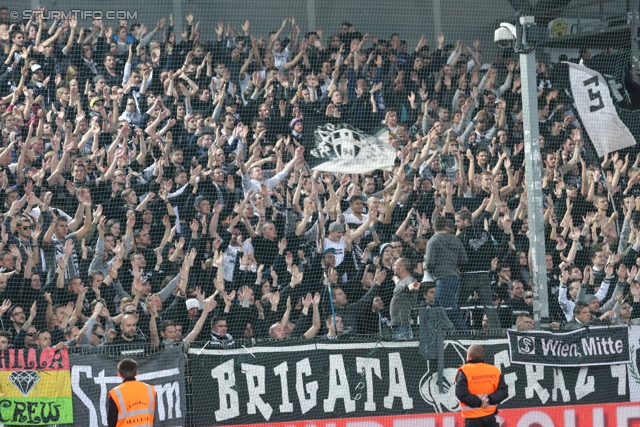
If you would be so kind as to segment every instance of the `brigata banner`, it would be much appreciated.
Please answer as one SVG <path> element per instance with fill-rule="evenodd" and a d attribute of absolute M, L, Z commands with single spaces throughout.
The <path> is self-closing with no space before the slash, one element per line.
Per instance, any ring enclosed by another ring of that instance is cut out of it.
<path fill-rule="evenodd" d="M 75 416 L 75 426 L 82 427 L 102 427 L 107 426 L 108 396 L 109 391 L 121 383 L 122 379 L 118 376 L 117 365 L 119 361 L 130 356 L 118 356 L 112 357 L 102 354 L 70 354 L 73 397 L 73 404 Z M 185 357 L 181 347 L 172 347 L 151 355 L 135 357 L 138 367 L 139 374 L 136 379 L 153 386 L 157 393 L 156 410 L 154 426 L 172 427 L 185 425 L 185 413 L 186 405 L 185 394 L 184 365 Z"/>
<path fill-rule="evenodd" d="M 629 363 L 630 359 L 629 344 L 629 326 L 615 326 L 613 327 L 594 327 L 584 328 L 569 332 L 557 333 L 545 331 L 507 331 L 509 343 L 511 362 L 518 364 L 529 364 L 549 366 L 590 366 L 624 364 Z"/>
<path fill-rule="evenodd" d="M 288 343 L 223 350 L 192 347 L 188 353 L 192 377 L 193 425 L 206 426 L 258 424 L 292 426 L 302 426 L 306 420 L 342 419 L 339 425 L 366 417 L 376 417 L 459 412 L 459 403 L 455 396 L 454 380 L 458 368 L 465 364 L 467 346 L 476 343 L 485 347 L 485 361 L 501 368 L 509 394 L 500 409 L 600 403 L 605 395 L 607 402 L 629 402 L 626 365 L 555 368 L 511 363 L 507 339 L 480 340 L 446 341 L 444 350 L 445 362 L 441 391 L 439 387 L 437 363 L 420 356 L 418 342 L 317 342 L 299 345 Z M 427 423 L 402 425 L 432 425 Z"/>
<path fill-rule="evenodd" d="M 38 426 L 42 425 L 67 424 L 74 422 L 69 366 L 69 357 L 67 351 L 51 348 L 45 349 L 0 350 L 0 424 Z"/>

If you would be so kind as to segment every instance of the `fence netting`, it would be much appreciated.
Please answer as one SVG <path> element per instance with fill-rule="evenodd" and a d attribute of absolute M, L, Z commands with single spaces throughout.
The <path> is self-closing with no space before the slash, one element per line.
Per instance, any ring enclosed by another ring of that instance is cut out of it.
<path fill-rule="evenodd" d="M 505 422 L 527 416 L 523 408 L 547 406 L 549 420 L 570 419 L 573 404 L 593 405 L 593 421 L 613 413 L 608 404 L 637 401 L 634 327 L 640 319 L 640 154 L 634 139 L 640 135 L 639 13 L 637 1 L 565 0 L 464 2 L 250 1 L 207 1 L 91 4 L 63 0 L 29 4 L 12 3 L 0 8 L 0 217 L 0 351 L 6 381 L 0 382 L 0 423 L 7 425 L 107 425 L 107 391 L 119 383 L 115 366 L 125 356 L 138 360 L 143 378 L 159 390 L 157 425 L 234 425 L 406 415 L 409 425 L 425 414 L 438 414 L 437 422 L 459 424 L 458 406 L 452 381 L 469 345 L 477 340 L 487 349 L 487 361 L 501 367 L 510 389 Z M 537 112 L 523 113 L 522 90 L 534 77 Z M 541 182 L 526 183 L 526 166 L 541 159 Z M 531 158 L 524 142 L 529 124 L 540 128 Z M 526 54 L 535 55 L 535 74 L 521 71 Z M 542 226 L 528 227 L 531 210 L 542 213 Z M 544 240 L 544 255 L 530 250 L 533 237 Z M 532 201 L 531 188 L 542 192 L 542 207 Z M 533 280 L 535 270 L 546 278 L 546 288 Z M 520 17 L 535 21 L 536 28 L 521 25 Z M 537 307 L 549 310 L 541 320 Z"/>

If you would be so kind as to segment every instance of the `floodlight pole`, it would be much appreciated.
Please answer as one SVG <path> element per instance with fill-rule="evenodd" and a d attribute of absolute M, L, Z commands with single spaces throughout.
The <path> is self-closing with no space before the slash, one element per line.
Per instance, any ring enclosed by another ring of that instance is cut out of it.
<path fill-rule="evenodd" d="M 543 202 L 541 181 L 542 160 L 539 141 L 538 104 L 536 70 L 535 49 L 527 49 L 526 53 L 520 52 L 520 62 L 522 93 L 523 123 L 525 154 L 525 168 L 530 251 L 530 267 L 534 297 L 533 306 L 533 316 L 536 330 L 549 325 L 549 312 L 546 265 L 545 232 L 543 217 Z M 519 18 L 521 25 L 535 23 L 534 16 L 523 16 Z M 526 32 L 523 28 L 522 35 L 524 39 L 522 44 L 526 49 Z"/>

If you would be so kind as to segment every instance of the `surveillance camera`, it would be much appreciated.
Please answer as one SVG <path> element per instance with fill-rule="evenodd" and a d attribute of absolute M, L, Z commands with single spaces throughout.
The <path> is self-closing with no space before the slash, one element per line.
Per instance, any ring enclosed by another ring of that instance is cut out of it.
<path fill-rule="evenodd" d="M 495 30 L 494 37 L 494 42 L 496 42 L 500 48 L 506 49 L 512 46 L 516 39 L 516 29 L 514 25 L 506 23 L 501 23 L 499 28 Z"/>

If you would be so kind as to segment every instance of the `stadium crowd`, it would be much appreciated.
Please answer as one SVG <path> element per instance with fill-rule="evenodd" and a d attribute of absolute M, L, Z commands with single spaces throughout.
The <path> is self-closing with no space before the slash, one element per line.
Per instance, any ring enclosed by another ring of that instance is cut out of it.
<path fill-rule="evenodd" d="M 432 48 L 424 36 L 414 48 L 393 33 L 388 40 L 360 32 L 346 21 L 337 35 L 327 35 L 320 29 L 302 35 L 294 16 L 263 38 L 253 34 L 248 20 L 239 29 L 218 22 L 213 41 L 202 41 L 200 23 L 189 13 L 182 34 L 174 34 L 174 16 L 158 21 L 153 29 L 140 23 L 94 21 L 85 29 L 75 21 L 44 20 L 41 8 L 26 22 L 10 23 L 7 8 L 0 9 L 0 112 L 2 124 L 0 171 L 2 230 L 0 237 L 0 349 L 149 343 L 154 347 L 180 342 L 206 342 L 209 348 L 228 348 L 243 339 L 339 339 L 366 334 L 404 340 L 417 334 L 417 308 L 442 307 L 458 332 L 532 327 L 532 297 L 518 58 L 506 51 L 490 64 L 482 55 L 480 42 L 448 44 L 442 34 Z M 640 197 L 640 155 L 619 153 L 589 162 L 582 127 L 572 111 L 563 64 L 537 64 L 540 137 L 544 165 L 543 182 L 549 307 L 554 329 L 634 322 L 640 315 L 640 276 L 638 272 Z M 398 151 L 394 169 L 358 174 L 317 172 L 309 166 L 316 126 L 346 124 L 378 136 Z M 585 47 L 577 60 L 588 64 L 610 64 L 611 49 L 593 57 Z"/>

